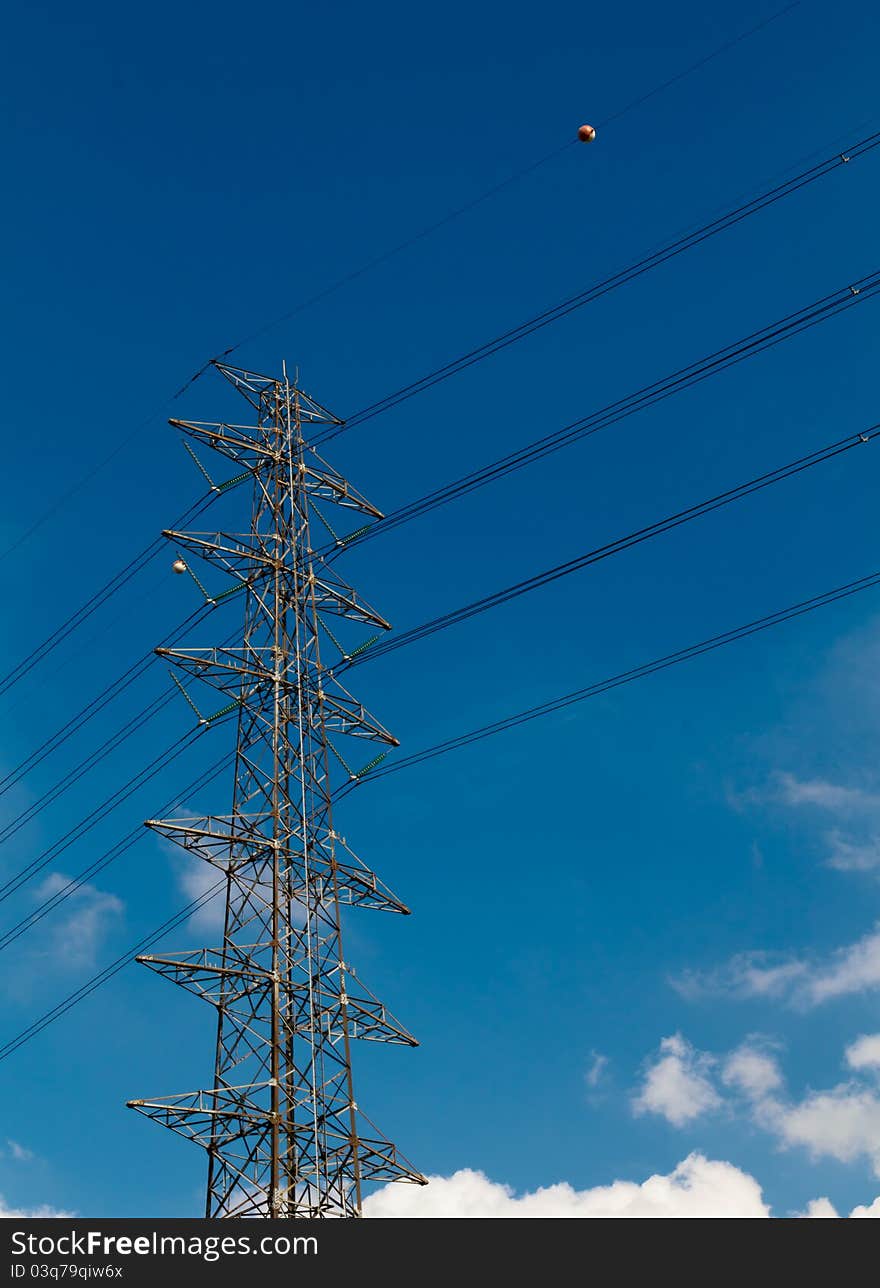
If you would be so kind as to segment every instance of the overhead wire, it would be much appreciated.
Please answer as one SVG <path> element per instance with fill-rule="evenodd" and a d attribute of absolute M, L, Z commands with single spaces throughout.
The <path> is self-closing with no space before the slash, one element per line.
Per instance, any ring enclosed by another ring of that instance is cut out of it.
<path fill-rule="evenodd" d="M 155 697 L 136 715 L 128 717 L 101 745 L 63 775 L 54 785 L 28 804 L 18 815 L 7 822 L 0 830 L 0 846 L 55 801 L 92 769 L 119 748 L 124 742 L 137 733 L 176 698 L 181 691 L 176 687 L 172 687 Z M 237 638 L 237 634 L 223 641 L 219 647 L 226 648 L 232 645 Z M 193 680 L 185 679 L 180 686 L 186 696 L 186 690 Z M 198 610 L 194 616 L 200 616 L 202 610 Z"/>
<path fill-rule="evenodd" d="M 880 425 L 876 425 L 819 448 L 814 451 L 614 540 L 540 572 L 377 643 L 350 661 L 349 665 L 358 666 L 386 655 L 533 591 L 736 502 L 872 442 L 880 435 Z"/>
<path fill-rule="evenodd" d="M 4 902 L 19 889 L 97 825 L 106 816 L 140 787 L 146 784 L 187 750 L 204 731 L 206 726 L 198 725 L 189 729 L 179 738 L 80 820 L 62 836 L 0 885 L 0 902 Z"/>
<path fill-rule="evenodd" d="M 102 645 L 116 637 L 112 634 L 125 621 L 130 622 L 147 601 L 151 601 L 160 589 L 175 576 L 169 566 L 144 570 L 152 573 L 147 582 L 142 584 L 137 597 L 123 597 L 113 604 L 115 611 L 108 612 L 106 616 L 99 614 L 100 625 L 93 619 L 88 630 L 83 626 L 72 643 L 64 649 L 63 656 L 56 656 L 51 663 L 55 691 L 65 692 L 65 685 L 57 681 L 74 665 L 81 669 L 82 658 L 88 657 L 92 661 Z M 29 715 L 33 715 L 34 695 L 25 688 L 3 708 L 5 717 L 10 720 L 15 713 L 27 710 Z M 78 686 L 70 685 L 71 690 Z"/>
<path fill-rule="evenodd" d="M 880 575 L 878 571 L 716 635 L 692 645 L 606 679 L 423 749 L 391 764 L 369 772 L 339 792 L 344 795 L 355 786 L 416 765 L 557 711 L 589 698 L 692 659 L 734 642 L 880 585 Z M 225 888 L 226 876 L 133 945 L 125 952 L 0 1047 L 0 1061 L 7 1058 L 130 963 L 134 955 L 152 945 L 202 907 Z"/>
<path fill-rule="evenodd" d="M 777 339 L 798 333 L 826 315 L 838 312 L 862 298 L 869 298 L 877 288 L 876 273 L 787 318 L 739 342 L 743 349 L 742 355 L 732 346 L 641 390 L 629 398 L 647 406 L 669 394 L 663 384 L 694 383 L 705 377 L 700 369 L 732 365 L 742 356 L 769 347 Z M 360 541 L 392 528 L 496 477 L 516 469 L 576 437 L 582 437 L 589 420 L 571 423 L 556 434 L 535 443 L 401 508 L 360 535 Z M 32 652 L 0 680 L 0 696 L 43 661 L 75 629 L 138 572 L 150 558 L 162 548 L 164 539 L 160 537 L 149 544 Z M 208 492 L 173 522 L 173 528 L 183 527 L 215 500 L 216 492 Z M 619 401 L 592 415 L 609 417 L 609 423 L 621 418 Z M 839 298 L 848 291 L 852 299 Z"/>
<path fill-rule="evenodd" d="M 351 787 L 413 766 L 541 717 L 552 714 L 567 707 L 671 667 L 861 592 L 880 585 L 880 570 L 709 638 L 592 684 L 426 748 L 364 774 Z"/>
<path fill-rule="evenodd" d="M 89 702 L 0 779 L 0 798 L 32 770 L 82 728 L 112 701 L 139 679 L 156 660 L 155 649 L 150 649 L 133 663 Z M 213 605 L 202 604 L 160 642 L 159 647 L 171 645 L 207 615 Z"/>
<path fill-rule="evenodd" d="M 856 446 L 873 441 L 879 431 L 875 425 L 866 430 L 833 443 L 690 507 L 562 564 L 549 569 L 415 627 L 392 639 L 378 643 L 351 664 L 358 665 L 421 639 L 569 574 L 745 497 L 851 450 Z M 813 312 L 812 308 L 791 316 L 801 323 Z M 37 870 L 54 856 L 52 847 L 40 859 Z M 2 835 L 15 834 L 18 819 Z M 853 301 L 862 298 L 860 286 L 856 295 L 848 296 Z M 6 886 L 0 888 L 0 900 L 5 896 Z M 828 297 L 820 304 L 825 311 Z M 22 873 L 15 879 L 21 884 Z M 133 783 L 140 785 L 140 775 Z"/>
<path fill-rule="evenodd" d="M 375 256 L 359 269 L 355 269 L 290 310 L 224 349 L 206 361 L 177 389 L 127 435 L 117 441 L 111 451 L 68 488 L 12 542 L 0 552 L 0 562 L 19 549 L 75 495 L 114 459 L 204 374 L 217 359 L 230 356 L 247 343 L 294 316 L 424 239 L 564 153 L 576 142 L 572 138 L 513 174 L 387 251 Z M 601 129 L 619 119 L 737 45 L 798 8 L 803 0 L 793 1 L 741 33 L 726 40 L 707 54 L 600 120 L 598 124 Z"/>
<path fill-rule="evenodd" d="M 59 1018 L 61 1014 L 65 1012 L 72 1005 L 76 1004 L 76 1001 L 80 1000 L 94 990 L 94 988 L 100 986 L 101 982 L 106 982 L 107 979 L 129 961 L 128 954 L 121 959 L 117 959 L 117 963 L 112 963 L 110 967 L 101 972 L 79 990 L 72 994 L 62 1003 L 37 1021 L 26 1030 L 17 1039 L 13 1039 L 12 1043 L 7 1043 L 0 1051 L 0 1058 L 4 1058 L 23 1043 L 21 1040 L 28 1040 L 43 1028 L 55 1018 Z M 210 890 L 206 892 L 197 900 L 193 901 L 172 918 L 166 922 L 154 933 L 146 940 L 141 940 L 132 951 L 135 951 L 139 948 L 155 942 L 155 939 L 159 937 L 188 916 L 195 910 L 202 906 L 220 890 L 225 883 L 224 881 L 220 881 Z M 795 0 L 795 3 L 788 5 L 782 10 L 766 19 L 753 28 L 732 40 L 720 49 L 707 56 L 688 70 L 695 70 L 697 67 L 702 66 L 712 58 L 715 57 L 725 49 L 737 44 L 740 40 L 744 39 L 754 31 L 760 30 L 760 29 L 784 14 L 797 7 L 799 0 Z M 637 106 L 644 101 L 681 78 L 690 73 L 686 70 L 657 87 L 630 105 L 631 107 Z M 381 776 L 382 772 L 393 772 L 395 769 L 405 767 L 406 763 L 415 763 L 415 758 L 407 758 L 405 763 L 399 763 L 387 769 L 376 774 L 372 774 L 369 776 Z M 482 731 L 472 731 L 470 734 L 462 736 L 469 740 L 475 740 L 477 734 Z M 534 712 L 530 713 L 520 713 L 516 719 L 521 719 L 524 715 L 528 714 L 530 718 L 535 718 Z M 432 749 L 426 749 L 426 751 L 418 754 L 420 758 L 424 758 Z M 623 108 L 616 116 L 609 119 L 616 119 L 617 116 L 621 115 L 630 108 Z M 177 526 L 188 520 L 183 519 L 176 521 L 175 526 Z M 811 611 L 811 608 L 802 608 L 801 611 Z M 437 749 L 433 749 L 434 754 L 441 754 Z M 484 729 L 481 736 L 488 736 Z M 551 159 L 553 154 L 544 159 L 547 160 Z M 820 606 L 817 602 L 812 605 L 816 607 Z M 856 593 L 855 590 L 851 590 L 847 593 Z M 754 627 L 754 629 L 762 629 L 765 627 Z M 868 588 L 865 586 L 859 586 L 860 589 Z M 572 695 L 567 696 L 573 701 Z M 247 341 L 240 341 L 241 345 Z M 802 468 L 808 468 L 805 464 Z M 780 620 L 788 620 L 781 617 Z M 463 741 L 461 745 L 467 745 Z M 673 663 L 667 662 L 668 666 Z M 95 983 L 95 979 L 99 981 L 98 983 Z M 543 164 L 542 161 L 536 164 Z M 763 486 L 768 485 L 764 482 Z M 717 643 L 713 646 L 718 647 Z M 202 372 L 199 372 L 195 378 Z M 372 414 L 378 414 L 377 411 Z M 864 438 L 860 441 L 866 441 Z M 842 448 L 840 450 L 849 450 Z M 510 727 L 509 724 L 504 727 Z M 500 728 L 496 730 L 494 731 L 500 731 Z M 445 743 L 443 748 L 446 749 Z M 455 217 L 454 213 L 451 217 Z M 412 397 L 412 394 L 407 395 Z M 741 636 L 737 636 L 739 639 Z M 70 999 L 76 999 L 73 1001 Z"/>
<path fill-rule="evenodd" d="M 384 518 L 337 542 L 335 549 L 339 552 L 391 531 L 405 523 L 514 472 L 657 403 L 809 329 L 860 303 L 873 299 L 880 290 L 879 270 L 866 277 L 842 287 L 797 311 L 773 322 L 724 347 L 536 440 L 427 494 L 392 511 Z"/>
<path fill-rule="evenodd" d="M 114 731 L 100 746 L 67 772 L 38 798 L 29 804 L 0 828 L 0 845 L 18 833 L 20 829 L 39 815 L 89 772 L 115 751 L 129 738 L 139 731 L 177 696 L 173 688 L 158 695 L 139 712 Z"/>
<path fill-rule="evenodd" d="M 845 148 L 783 183 L 753 198 L 644 257 L 635 263 L 484 343 L 350 416 L 342 425 L 316 436 L 311 446 L 316 447 L 443 381 L 660 265 L 709 238 L 873 150 L 880 142 L 879 131 Z M 52 651 L 117 589 L 138 572 L 161 547 L 161 539 L 150 544 L 32 653 L 0 680 L 0 695 L 30 671 L 34 665 Z M 171 526 L 182 527 L 216 497 L 217 492 L 210 492 Z M 240 344 L 223 350 L 222 358 L 231 355 Z M 211 359 L 203 367 L 189 383 L 218 359 Z"/>
<path fill-rule="evenodd" d="M 801 310 L 776 324 L 748 338 L 748 349 L 754 349 L 759 342 L 763 347 L 776 342 L 784 334 L 791 334 L 813 323 L 819 319 L 872 295 L 878 285 L 878 274 L 873 274 L 841 292 L 837 292 L 805 310 Z M 381 656 L 382 651 L 390 651 L 447 626 L 483 611 L 550 580 L 600 557 L 606 557 L 610 550 L 600 553 L 592 552 L 581 561 L 573 561 L 573 566 L 565 569 L 553 569 L 522 584 L 507 588 L 503 591 L 455 611 L 431 622 L 425 623 L 402 636 L 376 648 L 371 656 Z M 832 445 L 827 449 L 820 449 L 820 453 L 814 454 L 808 463 L 801 462 L 793 463 L 774 473 L 772 479 L 754 480 L 723 499 L 715 498 L 705 505 L 697 508 L 687 516 L 674 516 L 658 525 L 653 525 L 650 533 L 631 534 L 630 538 L 614 544 L 614 550 L 626 548 L 626 544 L 631 544 L 678 524 L 718 506 L 758 488 L 767 486 L 770 481 L 778 481 L 792 472 L 798 471 L 827 458 L 824 452 L 837 452 L 847 450 L 857 442 L 866 440 L 857 436 L 854 440 L 847 441 L 845 445 Z M 9 896 L 5 893 L 11 883 L 10 893 L 19 887 L 26 875 L 19 874 L 6 886 L 0 888 L 0 899 Z M 742 343 L 737 348 L 731 346 L 720 352 L 726 360 L 740 359 Z M 51 847 L 36 862 L 38 871 L 59 852 Z M 684 370 L 691 375 L 697 374 L 703 379 L 707 360 L 700 364 L 695 364 Z M 647 388 L 654 396 L 659 391 L 656 384 Z M 718 355 L 712 355 L 711 364 L 717 365 Z M 138 775 L 131 790 L 139 784 L 142 778 Z M 576 422 L 581 430 L 585 422 Z M 566 434 L 570 433 L 572 427 L 567 427 Z M 662 382 L 665 391 L 668 382 Z M 26 872 L 34 870 L 32 864 Z M 551 436 L 556 442 L 559 436 Z M 368 658 L 371 654 L 365 654 L 364 659 Z M 521 453 L 516 455 L 519 462 Z M 540 441 L 546 445 L 547 439 Z M 62 838 L 63 843 L 68 838 Z"/>
<path fill-rule="evenodd" d="M 876 425 L 822 447 L 626 535 L 410 629 L 387 641 L 378 643 L 349 664 L 358 665 L 418 641 L 587 567 L 720 509 L 871 442 L 880 434 L 880 426 Z M 170 702 L 176 691 L 171 690 L 157 698 L 135 719 L 115 733 L 90 756 L 0 830 L 0 843 L 8 839 L 115 749 L 137 728 Z M 139 774 L 132 782 L 140 786 Z M 0 900 L 7 886 L 0 889 Z"/>
<path fill-rule="evenodd" d="M 622 269 L 598 281 L 498 335 L 350 415 L 339 425 L 317 433 L 310 443 L 316 448 L 495 354 L 700 244 L 872 151 L 880 144 L 880 132 L 875 132 L 789 179 L 736 206 L 686 234 L 676 238 Z"/>
<path fill-rule="evenodd" d="M 833 293 L 812 304 L 705 358 L 544 438 L 409 505 L 388 518 L 396 524 L 474 489 L 628 415 L 747 357 L 875 295 L 880 287 L 880 271 Z M 723 499 L 713 498 L 684 516 L 677 515 L 652 526 L 649 531 L 632 534 L 602 552 L 590 552 L 563 569 L 556 568 L 414 628 L 365 652 L 355 665 L 401 647 L 483 611 L 609 554 L 637 543 L 759 488 L 827 459 L 826 454 L 847 450 L 859 441 L 858 437 L 844 446 L 834 444 L 814 455 L 808 463 L 794 462 L 776 472 L 771 479 L 754 480 Z M 102 755 L 108 755 L 115 744 L 106 745 Z M 6 780 L 1 780 L 0 791 L 9 785 Z M 39 759 L 50 753 L 44 749 Z M 39 762 L 31 757 L 31 766 Z M 5 897 L 0 886 L 0 900 Z"/>
<path fill-rule="evenodd" d="M 694 72 L 700 70 L 721 55 L 779 19 L 787 15 L 800 6 L 802 0 L 792 0 L 792 2 L 763 19 L 742 33 L 730 39 L 716 49 L 689 66 L 628 103 L 599 122 L 599 127 L 603 128 L 624 116 L 667 89 L 678 83 Z"/>
<path fill-rule="evenodd" d="M 619 538 L 410 629 L 387 641 L 381 642 L 351 661 L 350 665 L 358 665 L 409 645 L 617 554 L 718 510 L 871 442 L 880 434 L 880 425 L 873 425 L 862 431 L 831 443 Z M 0 843 L 14 835 L 86 772 L 109 754 L 136 728 L 170 701 L 176 691 L 172 690 L 156 699 L 129 726 L 117 731 L 94 753 L 0 831 Z"/>
<path fill-rule="evenodd" d="M 222 360 L 229 357 L 240 349 L 361 277 L 427 238 L 519 181 L 578 146 L 577 135 L 572 135 L 566 141 L 486 190 L 386 251 L 374 257 L 361 267 L 346 274 L 325 288 L 236 341 L 216 356 Z M 727 39 L 709 53 L 609 114 L 596 120 L 595 128 L 603 129 L 642 105 L 773 23 L 800 7 L 802 0 L 792 1 L 733 38 Z M 205 373 L 217 358 L 206 360 L 181 388 L 175 397 L 180 395 Z"/>
<path fill-rule="evenodd" d="M 574 311 L 748 217 L 873 150 L 880 142 L 880 132 L 875 132 L 784 182 L 766 191 L 646 256 L 627 267 L 499 335 L 356 413 L 341 426 L 316 437 L 312 445 L 318 448 L 330 439 L 391 408 Z M 157 538 L 140 552 L 41 644 L 0 679 L 0 696 L 26 675 L 114 593 L 137 573 L 162 547 L 162 538 Z M 183 527 L 217 497 L 215 490 L 201 498 L 173 523 L 171 527 Z M 384 529 L 405 520 L 400 516 L 389 516 Z"/>
<path fill-rule="evenodd" d="M 226 884 L 225 877 L 164 921 L 161 925 L 138 941 L 120 956 L 28 1026 L 0 1048 L 0 1061 L 6 1058 L 110 979 L 132 961 L 133 955 L 152 946 L 168 932 L 175 929 L 191 916 L 205 906 Z"/>
<path fill-rule="evenodd" d="M 135 576 L 164 545 L 163 538 L 157 537 L 147 545 L 40 644 L 0 679 L 0 697 L 51 654 L 69 634 L 84 622 L 105 602 Z M 173 526 L 182 527 L 203 512 L 216 497 L 217 492 L 208 492 L 191 505 L 175 522 Z"/>
<path fill-rule="evenodd" d="M 21 920 L 0 934 L 0 952 L 19 938 L 67 899 L 73 896 L 98 874 L 103 871 L 129 850 L 145 835 L 144 824 L 133 829 L 79 873 L 57 889 Z M 235 753 L 226 753 L 156 811 L 160 817 L 183 805 L 193 792 L 199 791 L 219 776 L 222 771 L 231 766 L 235 758 Z"/>

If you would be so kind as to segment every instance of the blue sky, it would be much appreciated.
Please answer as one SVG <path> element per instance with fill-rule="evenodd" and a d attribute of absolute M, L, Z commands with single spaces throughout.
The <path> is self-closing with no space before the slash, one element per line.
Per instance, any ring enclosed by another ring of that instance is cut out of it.
<path fill-rule="evenodd" d="M 756 1180 L 774 1214 L 800 1211 L 821 1195 L 845 1213 L 880 1193 L 880 1111 L 870 1037 L 878 1032 L 878 749 L 880 604 L 873 592 L 457 754 L 366 786 L 345 801 L 342 831 L 416 915 L 351 919 L 348 954 L 367 983 L 421 1040 L 419 1049 L 358 1052 L 358 1101 L 424 1172 L 445 1178 L 470 1167 L 522 1194 L 564 1180 L 576 1191 L 668 1174 L 693 1152 Z M 152 7 L 147 17 L 98 3 L 84 17 L 52 4 L 11 16 L 5 60 L 5 488 L 0 549 L 117 446 L 116 455 L 1 565 L 0 669 L 8 670 L 202 491 L 165 419 L 167 399 L 206 359 L 561 145 L 583 120 L 603 121 L 779 7 L 628 4 L 603 13 L 555 2 L 535 13 L 452 2 L 430 21 L 407 4 L 319 11 L 263 2 L 242 11 L 220 4 Z M 862 0 L 826 9 L 810 0 L 485 203 L 238 350 L 241 362 L 272 373 L 285 358 L 317 400 L 344 416 L 879 126 L 874 87 L 878 13 Z M 358 670 L 358 694 L 411 751 L 877 569 L 874 446 Z M 876 304 L 870 303 L 349 555 L 345 575 L 403 629 L 863 428 L 876 420 Z M 339 439 L 330 459 L 386 511 L 879 268 L 876 243 L 880 153 L 874 153 L 685 256 Z M 201 1154 L 122 1108 L 126 1098 L 205 1085 L 211 1065 L 211 1015 L 133 966 L 1 1065 L 0 1190 L 8 1206 L 115 1215 L 198 1213 L 204 1179 Z M 85 894 L 42 922 L 2 957 L 2 1033 L 6 1039 L 184 903 L 187 875 L 176 858 L 148 835 Z M 4 772 L 196 607 L 188 579 L 172 578 L 164 555 L 0 702 Z M 13 873 L 187 728 L 177 703 L 2 847 L 3 872 Z M 147 815 L 224 746 L 221 731 L 127 802 L 3 907 L 5 927 Z M 0 823 L 16 815 L 168 684 L 159 666 L 0 802 Z M 174 406 L 174 413 L 212 420 L 229 406 L 219 381 L 204 376 Z M 211 926 L 178 929 L 168 949 L 208 942 Z M 193 807 L 223 810 L 222 794 L 205 793 Z"/>

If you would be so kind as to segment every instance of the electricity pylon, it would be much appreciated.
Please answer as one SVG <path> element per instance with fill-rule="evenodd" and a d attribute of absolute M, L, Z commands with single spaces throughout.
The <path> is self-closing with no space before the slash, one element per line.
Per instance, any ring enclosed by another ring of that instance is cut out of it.
<path fill-rule="evenodd" d="M 185 673 L 218 688 L 237 724 L 232 812 L 226 816 L 148 820 L 147 825 L 219 870 L 226 887 L 222 946 L 162 956 L 143 956 L 137 960 L 212 1003 L 217 1013 L 215 1070 L 210 1088 L 153 1100 L 134 1100 L 130 1106 L 205 1147 L 208 1156 L 207 1217 L 343 1217 L 360 1215 L 365 1185 L 399 1179 L 424 1185 L 424 1179 L 365 1117 L 354 1099 L 350 1043 L 357 1038 L 416 1046 L 415 1040 L 359 981 L 343 955 L 340 913 L 344 904 L 408 913 L 408 909 L 357 859 L 333 827 L 333 799 L 398 744 L 338 679 L 349 662 L 390 626 L 330 568 L 330 560 L 355 534 L 339 537 L 323 509 L 356 512 L 366 524 L 382 516 L 307 442 L 307 435 L 341 423 L 294 385 L 216 362 L 215 366 L 251 404 L 256 425 L 172 421 L 191 441 L 227 457 L 254 480 L 250 529 L 247 534 L 166 532 L 177 549 L 222 569 L 245 599 L 242 647 L 156 649 Z M 382 751 L 361 768 L 350 768 L 360 743 L 378 743 Z M 175 569 L 190 570 L 179 553 Z"/>

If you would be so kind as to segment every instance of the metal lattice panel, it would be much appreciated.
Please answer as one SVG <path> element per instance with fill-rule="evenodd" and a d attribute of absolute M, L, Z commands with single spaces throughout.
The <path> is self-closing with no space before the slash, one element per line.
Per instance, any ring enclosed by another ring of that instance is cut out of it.
<path fill-rule="evenodd" d="M 335 417 L 286 381 L 216 364 L 256 411 L 256 425 L 173 421 L 199 447 L 208 447 L 245 467 L 254 482 L 249 533 L 166 533 L 177 547 L 219 569 L 245 592 L 244 626 L 241 646 L 156 650 L 189 677 L 219 689 L 237 715 L 233 811 L 226 816 L 149 820 L 148 825 L 226 875 L 224 937 L 220 946 L 138 960 L 208 1002 L 217 1010 L 217 1037 L 213 1083 L 207 1090 L 129 1102 L 133 1108 L 203 1146 L 209 1155 L 206 1216 L 358 1216 L 366 1183 L 400 1180 L 424 1184 L 424 1180 L 363 1115 L 354 1099 L 350 1044 L 353 1039 L 415 1045 L 415 1040 L 355 975 L 343 956 L 340 911 L 343 904 L 407 913 L 408 909 L 349 849 L 332 824 L 335 793 L 359 779 L 364 740 L 386 749 L 398 743 L 342 684 L 337 674 L 374 639 L 340 641 L 343 632 L 389 629 L 388 623 L 356 594 L 313 548 L 311 521 L 318 516 L 323 544 L 334 528 L 322 509 L 356 510 L 371 521 L 381 514 L 308 446 L 304 432 L 311 424 L 339 424 Z"/>

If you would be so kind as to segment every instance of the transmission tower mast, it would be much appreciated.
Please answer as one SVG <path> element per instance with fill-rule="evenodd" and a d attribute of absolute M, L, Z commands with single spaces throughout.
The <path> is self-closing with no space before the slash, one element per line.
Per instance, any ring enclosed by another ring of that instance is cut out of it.
<path fill-rule="evenodd" d="M 330 568 L 330 561 L 354 535 L 339 537 L 323 509 L 361 516 L 358 531 L 381 516 L 306 440 L 339 421 L 289 382 L 214 363 L 251 405 L 254 426 L 172 420 L 191 441 L 232 460 L 254 489 L 248 534 L 166 532 L 177 549 L 221 569 L 233 582 L 210 602 L 239 589 L 245 598 L 242 646 L 156 649 L 191 680 L 205 681 L 225 695 L 220 714 L 238 720 L 232 809 L 230 815 L 148 821 L 147 825 L 217 869 L 226 888 L 222 946 L 137 959 L 212 1004 L 218 1015 L 213 1085 L 206 1089 L 128 1105 L 204 1147 L 208 1155 L 207 1217 L 352 1217 L 360 1215 L 365 1185 L 395 1180 L 424 1184 L 424 1179 L 372 1125 L 355 1103 L 350 1044 L 356 1038 L 416 1046 L 415 1040 L 357 979 L 342 950 L 341 907 L 348 904 L 407 914 L 408 909 L 357 859 L 334 828 L 331 803 L 398 743 L 343 686 L 338 675 L 390 625 Z M 355 754 L 362 743 L 380 745 L 370 762 L 357 769 Z M 179 555 L 176 569 L 190 570 Z"/>

